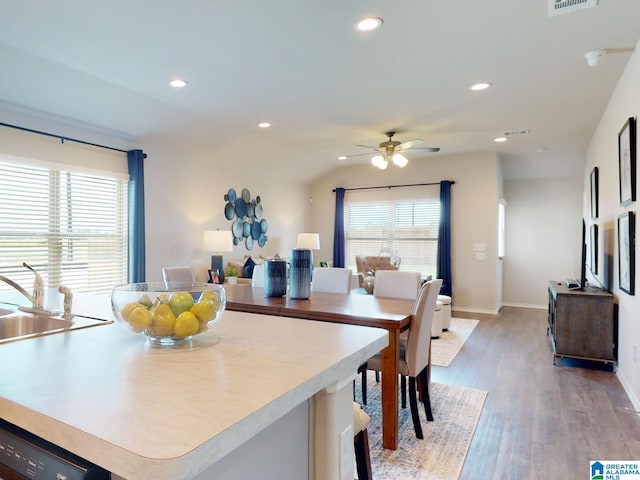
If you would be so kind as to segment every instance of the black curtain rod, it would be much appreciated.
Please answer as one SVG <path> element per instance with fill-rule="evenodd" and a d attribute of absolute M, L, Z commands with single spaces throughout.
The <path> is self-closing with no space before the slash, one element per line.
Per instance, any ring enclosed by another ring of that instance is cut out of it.
<path fill-rule="evenodd" d="M 10 124 L 0 122 L 0 126 L 3 126 L 16 129 L 27 132 L 34 133 L 59 139 L 63 144 L 65 140 L 95 147 L 126 153 L 129 151 L 117 148 L 98 144 L 85 141 L 68 137 L 50 133 L 32 129 Z M 146 158 L 146 154 L 144 154 L 144 158 Z"/>
<path fill-rule="evenodd" d="M 403 187 L 425 186 L 440 185 L 440 182 L 433 182 L 429 183 L 408 184 L 400 185 L 394 185 L 380 186 L 364 187 L 350 188 L 346 188 L 345 191 L 363 190 L 374 189 L 387 189 Z M 450 181 L 452 185 L 455 184 L 455 181 Z M 336 192 L 336 189 L 333 189 L 332 192 Z"/>

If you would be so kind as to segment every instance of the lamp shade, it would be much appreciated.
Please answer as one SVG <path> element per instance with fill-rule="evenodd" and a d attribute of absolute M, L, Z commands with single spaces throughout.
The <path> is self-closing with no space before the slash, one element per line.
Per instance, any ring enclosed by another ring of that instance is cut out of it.
<path fill-rule="evenodd" d="M 212 231 L 204 231 L 203 250 L 213 252 L 232 252 L 233 248 L 232 231 L 226 231 L 216 230 Z"/>
<path fill-rule="evenodd" d="M 319 237 L 319 233 L 298 233 L 297 240 L 296 248 L 301 248 L 313 250 L 319 250 L 320 248 Z"/>

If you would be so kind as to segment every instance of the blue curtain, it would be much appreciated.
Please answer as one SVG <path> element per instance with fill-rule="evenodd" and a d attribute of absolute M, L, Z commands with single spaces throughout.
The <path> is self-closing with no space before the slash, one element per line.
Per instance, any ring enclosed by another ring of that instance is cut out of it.
<path fill-rule="evenodd" d="M 335 191 L 336 196 L 335 213 L 334 233 L 333 252 L 333 267 L 345 267 L 345 242 L 344 219 L 344 206 L 345 188 L 336 188 Z"/>
<path fill-rule="evenodd" d="M 437 278 L 443 279 L 443 283 L 441 289 L 441 294 L 451 296 L 452 292 L 451 261 L 451 186 L 453 182 L 449 181 L 440 181 L 440 219 L 438 237 L 437 274 Z"/>
<path fill-rule="evenodd" d="M 140 149 L 127 151 L 128 169 L 130 177 L 128 194 L 129 198 L 128 218 L 129 234 L 128 260 L 129 266 L 128 276 L 129 282 L 144 282 L 146 278 L 145 223 L 144 178 L 144 158 L 147 156 Z"/>

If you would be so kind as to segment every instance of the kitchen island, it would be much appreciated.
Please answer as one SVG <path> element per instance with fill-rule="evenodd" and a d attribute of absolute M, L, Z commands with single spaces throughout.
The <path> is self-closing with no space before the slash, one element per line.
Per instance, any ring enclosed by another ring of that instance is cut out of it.
<path fill-rule="evenodd" d="M 388 332 L 379 329 L 226 311 L 219 323 L 184 347 L 158 348 L 112 324 L 13 342 L 0 346 L 0 417 L 112 472 L 112 478 L 130 480 L 230 478 L 292 479 L 309 478 L 320 480 L 353 479 L 352 385 L 358 366 L 388 344 Z"/>

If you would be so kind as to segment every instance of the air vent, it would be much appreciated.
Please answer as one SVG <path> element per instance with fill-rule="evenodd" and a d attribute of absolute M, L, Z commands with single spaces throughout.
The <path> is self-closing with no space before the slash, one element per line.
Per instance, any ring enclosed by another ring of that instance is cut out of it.
<path fill-rule="evenodd" d="M 524 129 L 520 130 L 516 130 L 508 131 L 504 132 L 504 136 L 507 137 L 518 136 L 522 135 L 526 135 L 530 132 L 529 131 L 528 129 Z"/>
<path fill-rule="evenodd" d="M 597 6 L 598 0 L 549 0 L 549 10 L 548 14 L 550 17 L 572 12 L 583 9 L 590 8 Z"/>

